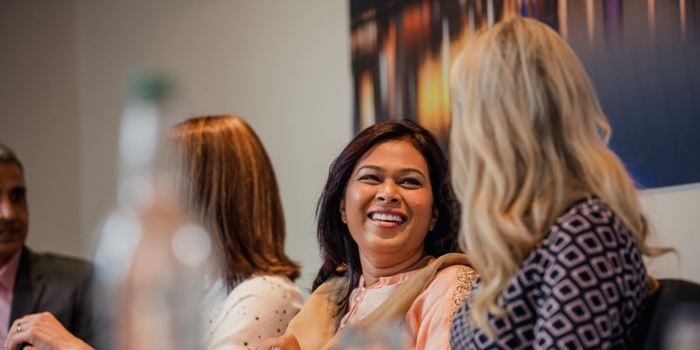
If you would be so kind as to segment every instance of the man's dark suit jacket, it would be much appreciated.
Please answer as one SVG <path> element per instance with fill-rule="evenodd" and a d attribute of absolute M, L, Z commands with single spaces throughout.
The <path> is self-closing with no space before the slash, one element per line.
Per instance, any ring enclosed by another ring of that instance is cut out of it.
<path fill-rule="evenodd" d="M 37 254 L 24 247 L 21 254 L 16 275 L 11 311 L 10 324 L 24 315 L 48 311 L 71 333 L 94 347 L 96 346 L 95 332 L 96 324 L 95 314 L 93 310 L 93 269 L 92 265 L 82 260 L 49 254 Z"/>

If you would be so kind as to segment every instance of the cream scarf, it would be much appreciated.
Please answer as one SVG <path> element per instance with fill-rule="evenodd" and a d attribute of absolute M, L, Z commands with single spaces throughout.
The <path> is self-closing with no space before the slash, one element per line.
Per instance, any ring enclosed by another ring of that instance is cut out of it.
<path fill-rule="evenodd" d="M 295 337 L 302 350 L 332 350 L 340 337 L 336 333 L 337 318 L 344 315 L 336 315 L 335 295 L 343 291 L 348 282 L 346 277 L 335 277 L 328 280 L 320 286 L 316 290 L 309 298 L 302 309 L 291 321 L 284 336 L 291 335 Z M 455 265 L 469 265 L 469 260 L 466 255 L 455 253 L 449 253 L 431 261 L 399 286 L 387 299 L 383 304 L 363 319 L 352 325 L 361 328 L 382 324 L 402 319 L 416 298 L 426 289 L 436 276 L 437 272 L 447 267 Z"/>

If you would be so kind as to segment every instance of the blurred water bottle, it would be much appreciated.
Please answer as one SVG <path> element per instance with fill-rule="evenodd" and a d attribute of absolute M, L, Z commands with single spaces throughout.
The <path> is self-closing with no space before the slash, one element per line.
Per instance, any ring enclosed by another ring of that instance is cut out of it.
<path fill-rule="evenodd" d="M 370 327 L 356 327 L 350 326 L 342 331 L 338 344 L 335 348 L 339 350 L 409 350 L 413 348 L 411 344 L 411 339 L 404 327 L 404 323 L 398 322 L 377 324 Z"/>
<path fill-rule="evenodd" d="M 119 143 L 119 177 L 117 187 L 118 204 L 102 226 L 96 258 L 98 278 L 106 290 L 103 299 L 108 301 L 105 306 L 112 322 L 111 349 L 197 349 L 199 342 L 199 303 L 204 274 L 211 249 L 209 235 L 199 226 L 189 222 L 177 202 L 177 195 L 173 182 L 163 170 L 156 167 L 159 139 L 160 107 L 170 91 L 170 85 L 165 77 L 155 74 L 142 74 L 132 81 L 127 90 L 127 102 L 122 116 Z"/>

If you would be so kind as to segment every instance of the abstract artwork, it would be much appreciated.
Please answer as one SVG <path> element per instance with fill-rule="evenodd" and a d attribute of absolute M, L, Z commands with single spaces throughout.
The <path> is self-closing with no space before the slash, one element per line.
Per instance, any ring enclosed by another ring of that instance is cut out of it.
<path fill-rule="evenodd" d="M 560 33 L 581 59 L 597 90 L 602 106 L 613 127 L 611 146 L 623 160 L 640 187 L 653 188 L 700 182 L 700 47 L 700 0 L 386 0 L 351 0 L 351 44 L 354 90 L 354 126 L 356 132 L 376 122 L 393 119 L 412 119 L 433 132 L 447 149 L 450 123 L 449 67 L 467 39 L 478 30 L 492 26 L 500 20 L 516 16 L 535 18 L 547 24 Z"/>

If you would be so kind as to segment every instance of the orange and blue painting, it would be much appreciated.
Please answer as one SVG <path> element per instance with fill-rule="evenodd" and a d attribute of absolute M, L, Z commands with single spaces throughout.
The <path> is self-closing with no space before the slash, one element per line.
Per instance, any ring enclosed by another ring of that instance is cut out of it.
<path fill-rule="evenodd" d="M 447 149 L 450 123 L 449 67 L 467 39 L 478 30 L 514 16 L 535 18 L 549 25 L 564 37 L 581 59 L 597 90 L 602 106 L 613 127 L 611 146 L 622 159 L 641 187 L 650 188 L 700 183 L 700 0 L 351 0 L 351 45 L 354 88 L 354 127 L 356 132 L 376 122 L 394 119 L 413 119 L 433 132 Z"/>

